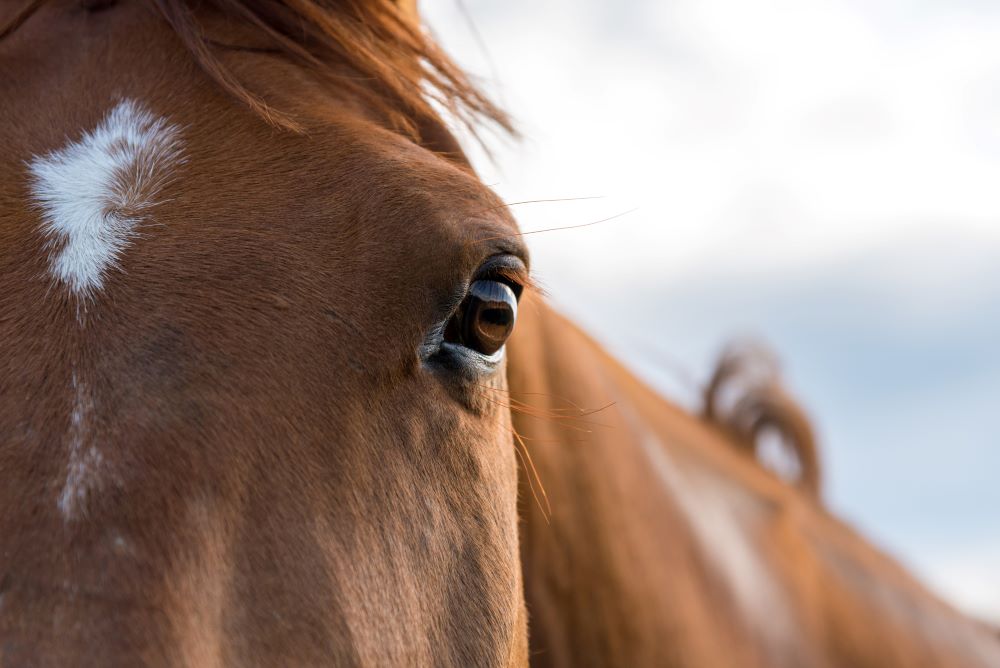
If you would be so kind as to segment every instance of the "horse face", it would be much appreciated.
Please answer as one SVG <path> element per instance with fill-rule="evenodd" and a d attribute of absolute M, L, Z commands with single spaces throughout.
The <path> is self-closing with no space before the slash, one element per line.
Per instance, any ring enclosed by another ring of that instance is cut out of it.
<path fill-rule="evenodd" d="M 46 7 L 0 44 L 5 153 L 0 161 L 0 341 L 4 342 L 0 382 L 0 656 L 14 664 L 41 662 L 105 665 L 128 663 L 234 664 L 507 665 L 524 661 L 525 629 L 517 546 L 515 466 L 505 391 L 503 344 L 514 316 L 526 257 L 505 210 L 471 174 L 379 125 L 360 102 L 345 94 L 305 136 L 275 130 L 227 97 L 198 69 L 166 25 L 143 7 L 123 4 L 86 19 L 61 5 Z M 234 65 L 265 90 L 301 76 L 274 59 L 252 52 L 234 54 Z M 302 79 L 302 109 L 316 101 Z"/>

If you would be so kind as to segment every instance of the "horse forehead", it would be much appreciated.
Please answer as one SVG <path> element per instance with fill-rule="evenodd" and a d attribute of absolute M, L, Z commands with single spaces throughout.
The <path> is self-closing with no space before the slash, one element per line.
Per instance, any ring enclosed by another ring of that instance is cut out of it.
<path fill-rule="evenodd" d="M 70 229 L 95 233 L 74 235 L 75 242 L 55 261 L 60 283 L 79 295 L 97 292 L 127 252 L 138 252 L 136 225 L 112 225 L 114 217 L 91 215 L 85 219 L 107 224 L 65 227 L 57 220 L 83 220 L 83 207 L 69 205 L 70 201 L 97 203 L 95 193 L 119 191 L 160 203 L 147 206 L 146 214 L 177 229 L 179 221 L 211 220 L 214 229 L 269 218 L 273 222 L 286 211 L 297 217 L 287 226 L 271 225 L 267 234 L 292 242 L 294 234 L 320 235 L 323 242 L 338 235 L 363 207 L 368 215 L 360 235 L 382 236 L 384 247 L 396 238 L 384 236 L 421 223 L 428 231 L 441 230 L 440 219 L 472 218 L 488 210 L 491 222 L 513 232 L 514 224 L 474 175 L 378 124 L 344 91 L 319 90 L 285 61 L 256 54 L 230 54 L 242 77 L 271 96 L 280 107 L 317 113 L 317 124 L 305 137 L 277 131 L 224 93 L 203 73 L 166 25 L 136 3 L 124 3 L 83 29 L 78 17 L 62 16 L 60 41 L 29 23 L 18 30 L 16 40 L 0 42 L 5 57 L 30 58 L 35 75 L 19 69 L 9 82 L 0 82 L 0 93 L 23 102 L 11 107 L 12 121 L 0 136 L 12 149 L 13 160 L 0 170 L 18 190 L 13 214 L 27 223 L 43 211 L 48 217 L 47 240 L 68 242 Z M 136 178 L 147 174 L 140 169 L 154 165 L 158 180 L 140 180 L 141 189 L 123 187 L 129 175 L 122 163 L 134 165 Z M 214 243 L 211 230 L 180 227 L 185 236 Z M 68 93 L 54 101 L 42 93 L 55 87 Z M 30 180 L 31 198 L 23 198 L 25 176 Z M 22 202 L 35 210 L 22 216 Z M 126 32 L 135 39 L 111 39 Z M 74 178 L 73 166 L 88 179 Z M 23 172 L 25 162 L 34 166 L 28 175 Z M 117 152 L 114 137 L 127 149 Z M 158 253 L 153 243 L 142 251 Z M 150 44 L 149 49 L 135 50 L 137 44 Z M 99 33 L 107 38 L 88 44 Z M 110 72 L 104 63 L 117 63 Z"/>
<path fill-rule="evenodd" d="M 49 282 L 66 292 L 76 311 L 75 338 L 82 336 L 88 307 L 96 307 L 110 272 L 121 271 L 122 258 L 131 250 L 140 236 L 141 226 L 151 223 L 165 188 L 184 159 L 182 130 L 134 100 L 127 99 L 117 102 L 97 124 L 52 151 L 31 157 L 26 166 L 29 176 L 29 198 L 40 219 L 37 234 L 43 239 Z M 114 461 L 108 461 L 106 446 L 94 432 L 93 421 L 102 407 L 95 404 L 89 371 L 77 351 L 66 352 L 70 368 L 70 399 L 61 409 L 67 415 L 65 437 L 67 463 L 56 505 L 66 521 L 77 519 L 86 500 L 100 489 Z"/>

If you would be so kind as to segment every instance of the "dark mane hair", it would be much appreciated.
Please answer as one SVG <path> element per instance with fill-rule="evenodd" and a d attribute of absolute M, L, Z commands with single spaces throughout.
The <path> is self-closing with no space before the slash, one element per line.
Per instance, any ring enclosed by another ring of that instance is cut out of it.
<path fill-rule="evenodd" d="M 214 10 L 256 29 L 266 41 L 266 49 L 310 70 L 315 76 L 351 90 L 385 115 L 396 129 L 416 138 L 422 123 L 442 123 L 440 109 L 478 136 L 477 130 L 486 125 L 514 134 L 510 117 L 496 105 L 451 60 L 419 24 L 415 14 L 408 13 L 403 0 L 151 0 L 203 68 L 224 89 L 276 127 L 302 132 L 301 122 L 248 89 L 219 58 L 219 50 L 227 48 L 208 39 L 194 11 Z M 47 0 L 30 0 L 10 18 L 0 22 L 0 38 L 8 35 L 34 13 Z M 80 0 L 82 5 L 102 7 L 113 4 L 114 0 Z M 353 73 L 349 76 L 343 73 L 344 66 Z"/>
<path fill-rule="evenodd" d="M 784 444 L 796 458 L 800 468 L 796 483 L 817 498 L 821 495 L 822 473 L 819 449 L 809 418 L 803 409 L 782 386 L 777 356 L 761 342 L 745 341 L 732 344 L 722 351 L 710 380 L 704 390 L 703 417 L 710 423 L 720 428 L 737 445 L 757 457 L 760 438 L 768 429 L 775 430 L 781 437 Z"/>

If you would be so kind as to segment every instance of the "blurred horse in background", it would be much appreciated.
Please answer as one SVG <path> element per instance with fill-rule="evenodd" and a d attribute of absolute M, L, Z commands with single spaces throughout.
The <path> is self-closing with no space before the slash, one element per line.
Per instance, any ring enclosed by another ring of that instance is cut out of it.
<path fill-rule="evenodd" d="M 0 8 L 0 463 L 0 658 L 1 665 L 838 666 L 999 666 L 1000 644 L 990 630 L 956 612 L 818 504 L 819 470 L 809 426 L 771 379 L 724 399 L 740 365 L 723 363 L 709 389 L 706 416 L 691 415 L 653 393 L 570 322 L 555 313 L 532 287 L 527 251 L 508 209 L 475 175 L 442 115 L 473 129 L 512 126 L 427 36 L 411 3 L 376 0 L 3 0 Z M 782 431 L 801 461 L 801 484 L 789 484 L 745 456 L 765 427 Z"/>

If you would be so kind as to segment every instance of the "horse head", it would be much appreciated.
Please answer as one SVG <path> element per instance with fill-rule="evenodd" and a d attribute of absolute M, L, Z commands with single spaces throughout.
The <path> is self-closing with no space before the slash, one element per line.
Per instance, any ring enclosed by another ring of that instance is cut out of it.
<path fill-rule="evenodd" d="M 516 464 L 505 400 L 505 348 L 528 277 L 528 256 L 507 209 L 470 171 L 425 95 L 430 80 L 443 104 L 504 120 L 432 46 L 405 12 L 388 3 L 122 1 L 115 3 L 33 2 L 0 32 L 0 98 L 3 102 L 0 220 L 0 366 L 0 537 L 0 660 L 8 664 L 312 665 L 317 663 L 507 665 L 526 661 L 526 626 L 518 552 Z"/>

